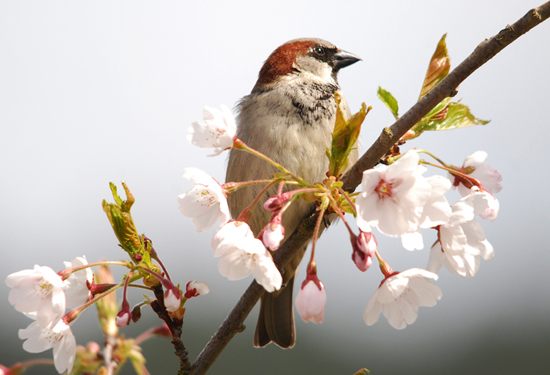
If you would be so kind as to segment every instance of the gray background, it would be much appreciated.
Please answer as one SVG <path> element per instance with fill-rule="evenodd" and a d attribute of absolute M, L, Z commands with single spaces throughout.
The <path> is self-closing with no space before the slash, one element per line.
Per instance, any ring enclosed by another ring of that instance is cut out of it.
<path fill-rule="evenodd" d="M 185 140 L 187 125 L 201 118 L 202 106 L 233 105 L 253 87 L 262 63 L 274 48 L 296 37 L 320 37 L 362 57 L 363 61 L 342 71 L 339 80 L 354 112 L 363 100 L 374 108 L 363 126 L 362 144 L 368 147 L 393 117 L 375 95 L 379 84 L 398 98 L 402 113 L 416 101 L 429 59 L 444 32 L 454 67 L 482 41 L 516 20 L 542 0 L 458 1 L 402 1 L 159 2 L 0 2 L 0 196 L 1 280 L 8 274 L 38 264 L 62 269 L 62 261 L 84 254 L 92 261 L 124 258 L 100 205 L 103 198 L 111 200 L 107 182 L 127 181 L 137 200 L 133 213 L 139 231 L 153 239 L 156 248 L 177 282 L 205 281 L 212 291 L 208 296 L 190 301 L 185 319 L 184 341 L 194 359 L 252 279 L 230 282 L 220 275 L 209 245 L 213 230 L 196 235 L 191 221 L 178 212 L 175 198 L 192 186 L 180 177 L 185 166 L 197 166 L 222 181 L 226 155 L 207 159 L 208 151 L 193 147 Z M 375 374 L 546 374 L 550 365 L 550 320 L 548 224 L 549 208 L 547 152 L 550 55 L 548 45 L 550 26 L 547 22 L 519 39 L 461 85 L 458 96 L 478 117 L 492 120 L 488 126 L 424 135 L 406 146 L 427 148 L 448 162 L 460 165 L 466 156 L 480 149 L 489 152 L 488 162 L 502 173 L 504 188 L 498 196 L 502 208 L 496 223 L 483 222 L 488 239 L 495 247 L 495 259 L 484 263 L 474 279 L 460 279 L 443 270 L 438 281 L 444 296 L 435 308 L 421 308 L 417 322 L 402 331 L 393 330 L 382 316 L 376 325 L 367 328 L 362 319 L 363 309 L 382 278 L 376 267 L 361 274 L 350 260 L 351 250 L 341 223 L 323 236 L 318 254 L 319 275 L 327 287 L 328 299 L 324 325 L 297 322 L 298 340 L 295 349 L 284 351 L 274 347 L 253 349 L 252 338 L 257 310 L 247 320 L 248 329 L 233 340 L 211 370 L 211 374 L 351 374 L 365 366 Z M 7 365 L 38 356 L 23 352 L 16 332 L 30 322 L 7 303 L 8 288 L 0 285 L 0 363 Z M 378 237 L 381 252 L 396 270 L 426 266 L 428 251 L 406 252 L 398 240 Z M 176 373 L 177 363 L 168 340 L 156 339 L 143 345 L 151 374 Z M 92 309 L 73 326 L 78 344 L 101 339 Z M 159 321 L 148 310 L 140 323 L 121 330 L 131 338 Z M 32 373 L 55 373 L 40 367 Z M 457 192 L 448 195 L 451 202 L 458 200 Z M 131 303 L 138 303 L 140 293 L 134 293 Z"/>

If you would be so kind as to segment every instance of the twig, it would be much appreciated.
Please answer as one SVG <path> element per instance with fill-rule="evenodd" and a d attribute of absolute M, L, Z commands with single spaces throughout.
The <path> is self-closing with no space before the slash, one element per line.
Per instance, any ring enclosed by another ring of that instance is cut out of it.
<path fill-rule="evenodd" d="M 154 287 L 154 292 L 157 299 L 150 304 L 152 308 L 163 321 L 167 324 L 172 336 L 172 343 L 175 349 L 175 353 L 180 361 L 180 368 L 177 375 L 186 375 L 190 373 L 191 368 L 191 364 L 189 359 L 188 352 L 181 339 L 183 321 L 181 319 L 171 318 L 168 314 L 164 305 L 164 295 L 162 287 Z"/>
<path fill-rule="evenodd" d="M 344 190 L 351 192 L 360 184 L 363 171 L 374 167 L 393 145 L 426 114 L 446 97 L 453 97 L 459 84 L 480 67 L 520 36 L 550 17 L 550 1 L 532 10 L 512 25 L 509 25 L 495 36 L 483 42 L 459 65 L 443 80 L 420 100 L 389 128 L 384 128 L 381 135 L 369 149 L 345 175 L 342 180 L 344 184 Z M 235 334 L 243 330 L 243 322 L 264 292 L 263 288 L 253 281 L 218 330 L 199 355 L 194 363 L 191 374 L 196 375 L 205 374 Z M 317 215 L 313 209 L 308 216 L 302 221 L 297 229 L 275 254 L 274 259 L 278 267 L 282 268 L 299 249 L 312 239 Z"/>

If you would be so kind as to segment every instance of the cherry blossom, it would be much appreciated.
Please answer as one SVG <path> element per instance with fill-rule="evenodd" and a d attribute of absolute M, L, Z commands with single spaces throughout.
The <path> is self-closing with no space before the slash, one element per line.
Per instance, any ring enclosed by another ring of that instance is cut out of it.
<path fill-rule="evenodd" d="M 404 329 L 407 325 L 413 324 L 418 315 L 418 306 L 424 306 L 433 307 L 442 296 L 440 288 L 428 281 L 430 279 L 437 280 L 438 276 L 434 273 L 422 269 L 414 268 L 398 273 L 394 273 L 383 281 L 371 298 L 364 312 L 364 319 L 367 325 L 373 325 L 378 319 L 381 311 L 392 326 L 397 329 Z"/>
<path fill-rule="evenodd" d="M 448 221 L 452 211 L 448 202 L 444 195 L 451 187 L 450 181 L 442 176 L 436 175 L 426 179 L 431 186 L 430 196 L 425 204 L 420 217 L 418 228 L 431 228 L 445 223 Z M 422 235 L 419 230 L 412 232 L 406 233 L 401 237 L 403 247 L 408 250 L 419 250 L 424 248 L 424 245 Z"/>
<path fill-rule="evenodd" d="M 218 182 L 204 172 L 196 168 L 186 168 L 182 176 L 196 183 L 190 191 L 178 197 L 179 208 L 183 215 L 187 217 L 193 217 L 193 223 L 195 224 L 197 233 L 211 228 L 219 218 L 221 226 L 229 220 L 230 216 L 227 199 L 222 188 Z"/>
<path fill-rule="evenodd" d="M 377 227 L 380 232 L 389 236 L 401 236 L 406 233 L 417 231 L 423 209 L 430 196 L 431 185 L 421 174 L 425 171 L 425 167 L 419 167 L 419 158 L 416 151 L 410 150 L 390 166 L 385 166 L 375 169 L 366 170 L 363 174 L 361 194 L 356 198 L 357 214 L 357 223 L 360 229 L 366 232 L 370 231 L 370 227 Z"/>
<path fill-rule="evenodd" d="M 483 185 L 483 188 L 492 194 L 498 193 L 502 188 L 502 178 L 499 172 L 495 170 L 489 165 L 485 163 L 485 161 L 489 155 L 483 151 L 477 151 L 466 158 L 462 166 L 459 171 L 476 179 Z M 458 188 L 459 193 L 463 196 L 469 195 L 470 193 L 471 184 L 457 176 L 453 175 L 449 175 L 449 177 L 453 183 L 453 188 Z"/>
<path fill-rule="evenodd" d="M 63 287 L 66 299 L 66 308 L 70 310 L 82 306 L 87 300 L 90 295 L 90 292 L 87 286 L 87 282 L 92 284 L 93 280 L 93 273 L 89 267 L 72 273 L 63 283 Z M 73 268 L 89 264 L 88 263 L 86 257 L 84 256 L 75 258 L 70 262 L 64 262 L 66 268 Z"/>
<path fill-rule="evenodd" d="M 499 208 L 500 208 L 499 202 L 491 193 L 484 191 L 479 194 L 483 194 L 485 199 L 487 203 L 486 209 L 482 212 L 478 215 L 484 219 L 490 219 L 490 221 L 494 221 L 497 217 L 499 212 Z"/>
<path fill-rule="evenodd" d="M 205 295 L 209 293 L 209 289 L 207 285 L 203 282 L 202 283 L 198 283 L 195 281 L 191 281 L 187 283 L 186 288 L 186 292 L 184 296 L 187 300 L 193 297 L 197 297 L 201 295 Z"/>
<path fill-rule="evenodd" d="M 6 283 L 11 289 L 9 296 L 9 302 L 14 306 L 16 310 L 36 319 L 39 326 L 42 327 L 55 326 L 64 313 L 66 306 L 66 302 L 65 295 L 63 291 L 64 284 L 60 276 L 49 267 L 35 265 L 33 269 L 26 269 L 9 275 L 6 279 Z"/>
<path fill-rule="evenodd" d="M 325 308 L 327 297 L 324 285 L 317 277 L 316 275 L 308 275 L 307 278 L 302 285 L 295 300 L 296 307 L 300 315 L 305 322 L 311 321 L 315 323 L 323 323 Z"/>
<path fill-rule="evenodd" d="M 212 246 L 215 256 L 220 257 L 218 266 L 221 274 L 231 280 L 238 280 L 248 276 L 252 273 L 258 283 L 263 286 L 266 291 L 271 292 L 280 289 L 282 282 L 281 274 L 275 265 L 270 254 L 261 241 L 255 238 L 247 224 L 243 222 L 233 221 L 221 227 L 215 235 L 212 241 Z"/>
<path fill-rule="evenodd" d="M 474 193 L 463 198 L 451 206 L 452 210 L 452 214 L 447 223 L 438 227 L 438 242 L 433 246 L 431 251 L 427 269 L 432 272 L 437 272 L 443 266 L 456 275 L 463 277 L 473 277 L 477 273 L 480 263 L 480 257 L 486 260 L 491 260 L 494 256 L 493 246 L 486 240 L 484 231 L 480 224 L 475 220 L 475 216 L 483 212 L 487 209 L 486 194 Z"/>
<path fill-rule="evenodd" d="M 23 344 L 23 349 L 31 353 L 38 353 L 53 348 L 53 353 L 55 368 L 60 373 L 71 373 L 76 355 L 76 340 L 68 324 L 62 318 L 51 328 L 41 327 L 38 322 L 33 322 L 25 329 L 19 329 L 19 338 L 26 340 Z"/>
<path fill-rule="evenodd" d="M 203 148 L 214 148 L 214 154 L 209 156 L 214 156 L 218 155 L 225 150 L 232 147 L 236 133 L 236 124 L 231 112 L 226 106 L 222 105 L 222 110 L 206 106 L 203 111 L 203 117 L 204 121 L 193 122 L 188 129 L 187 139 L 193 144 Z"/>
<path fill-rule="evenodd" d="M 372 233 L 368 232 L 362 232 L 356 238 L 352 238 L 352 244 L 353 250 L 352 259 L 356 265 L 358 269 L 364 272 L 371 266 L 373 257 L 377 248 L 377 242 L 375 237 Z"/>

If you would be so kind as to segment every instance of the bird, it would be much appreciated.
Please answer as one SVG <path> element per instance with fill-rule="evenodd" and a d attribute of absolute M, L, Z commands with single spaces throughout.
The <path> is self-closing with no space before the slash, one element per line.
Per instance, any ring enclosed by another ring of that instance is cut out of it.
<path fill-rule="evenodd" d="M 263 64 L 256 83 L 249 95 L 243 97 L 237 104 L 237 137 L 249 146 L 262 153 L 310 183 L 320 182 L 325 179 L 329 164 L 325 152 L 331 145 L 331 135 L 335 122 L 337 108 L 334 93 L 339 92 L 341 99 L 341 108 L 346 120 L 350 118 L 350 111 L 346 99 L 341 93 L 337 78 L 338 71 L 361 60 L 357 55 L 339 49 L 331 43 L 318 38 L 303 38 L 289 41 L 276 48 Z M 283 286 L 280 290 L 262 295 L 259 316 L 254 336 L 254 347 L 263 347 L 272 342 L 284 349 L 295 346 L 296 337 L 293 308 L 293 286 L 298 267 L 308 245 L 300 249 L 282 271 Z M 276 169 L 265 161 L 247 152 L 231 149 L 229 157 L 226 178 L 226 182 L 238 182 L 272 178 Z M 232 218 L 237 218 L 240 212 L 247 207 L 266 185 L 252 185 L 238 190 L 227 197 Z M 282 224 L 285 229 L 285 240 L 292 234 L 310 207 L 308 203 L 298 199 L 283 213 Z M 269 221 L 272 213 L 261 207 L 267 198 L 277 194 L 277 187 L 273 186 L 260 200 L 248 222 L 256 237 Z M 350 156 L 350 166 L 357 160 L 357 149 Z M 285 186 L 285 192 L 293 188 Z"/>

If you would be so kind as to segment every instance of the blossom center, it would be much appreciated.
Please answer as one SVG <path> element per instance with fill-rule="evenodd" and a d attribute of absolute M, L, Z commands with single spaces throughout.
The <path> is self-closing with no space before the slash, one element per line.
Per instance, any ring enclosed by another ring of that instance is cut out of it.
<path fill-rule="evenodd" d="M 204 189 L 199 193 L 201 202 L 200 201 L 201 206 L 208 206 L 208 207 L 212 206 L 217 203 L 217 200 L 214 194 L 211 193 L 208 189 Z"/>
<path fill-rule="evenodd" d="M 52 292 L 53 288 L 54 288 L 52 284 L 45 280 L 41 280 L 40 283 L 35 286 L 34 290 L 38 297 L 39 295 L 41 299 L 42 299 L 50 293 Z"/>
<path fill-rule="evenodd" d="M 383 179 L 382 178 L 374 190 L 378 195 L 380 199 L 390 198 L 393 197 L 394 193 L 393 191 L 394 187 L 392 182 L 389 182 Z"/>

